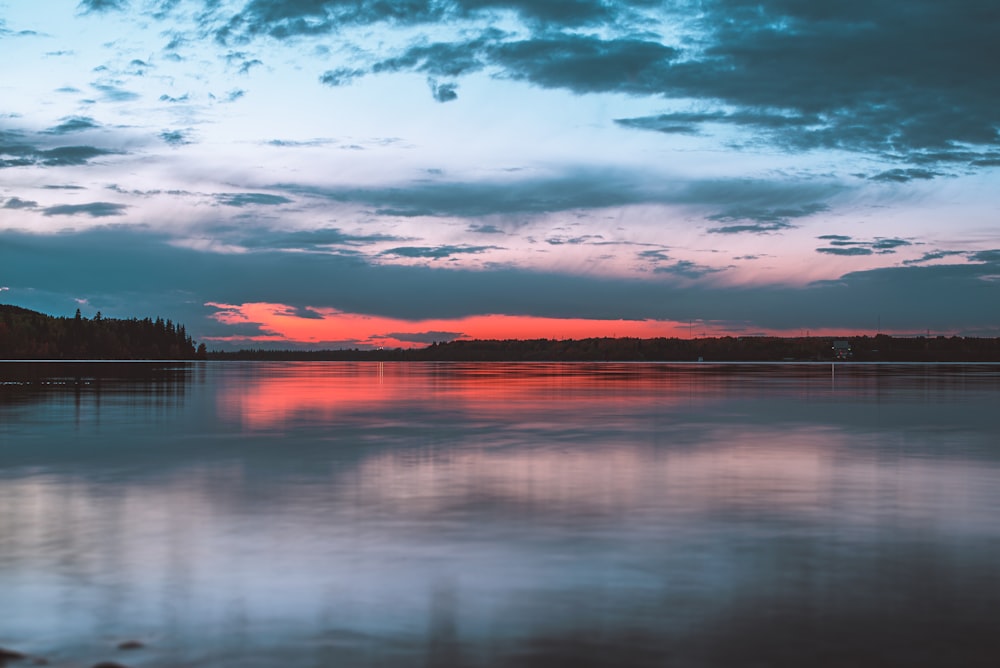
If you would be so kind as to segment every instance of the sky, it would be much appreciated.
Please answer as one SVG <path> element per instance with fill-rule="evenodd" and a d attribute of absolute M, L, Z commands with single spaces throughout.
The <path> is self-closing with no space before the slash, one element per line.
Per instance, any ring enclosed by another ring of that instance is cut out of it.
<path fill-rule="evenodd" d="M 852 334 L 1000 335 L 1000 39 L 1000 7 L 995 0 L 675 0 L 88 0 L 0 1 L 0 301 L 59 315 L 171 318 L 211 349 L 412 347 L 461 338 Z"/>

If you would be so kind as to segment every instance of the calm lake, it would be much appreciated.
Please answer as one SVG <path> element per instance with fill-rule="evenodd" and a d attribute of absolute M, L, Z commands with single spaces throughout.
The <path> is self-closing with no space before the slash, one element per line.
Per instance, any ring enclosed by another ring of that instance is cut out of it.
<path fill-rule="evenodd" d="M 525 666 L 803 667 L 810 666 L 1000 666 L 1000 366 L 872 365 L 226 363 L 0 363 L 0 646 L 47 658 L 52 665 L 85 668 L 109 659 L 134 667 Z M 116 649 L 129 639 L 145 644 L 137 650 Z"/>

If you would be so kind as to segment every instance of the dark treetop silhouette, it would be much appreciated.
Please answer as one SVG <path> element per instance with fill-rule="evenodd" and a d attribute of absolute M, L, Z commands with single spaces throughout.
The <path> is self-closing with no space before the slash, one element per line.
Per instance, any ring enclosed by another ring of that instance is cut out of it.
<path fill-rule="evenodd" d="M 860 336 L 835 339 L 828 337 L 714 337 L 691 339 L 667 338 L 594 338 L 571 340 L 540 339 L 528 340 L 460 340 L 444 343 L 436 343 L 422 349 L 364 350 L 243 350 L 236 352 L 210 352 L 208 358 L 217 360 L 442 361 L 693 361 L 719 362 L 829 361 L 836 360 L 898 362 L 1000 362 L 1000 338 L 940 337 L 895 337 L 880 335 L 874 337 Z M 846 341 L 848 353 L 833 347 L 837 341 Z"/>
<path fill-rule="evenodd" d="M 103 318 L 99 311 L 92 320 L 82 317 L 78 309 L 74 318 L 54 317 L 12 305 L 0 305 L 0 359 L 196 359 L 205 357 L 205 345 L 196 346 L 183 325 L 159 318 L 131 319 Z"/>

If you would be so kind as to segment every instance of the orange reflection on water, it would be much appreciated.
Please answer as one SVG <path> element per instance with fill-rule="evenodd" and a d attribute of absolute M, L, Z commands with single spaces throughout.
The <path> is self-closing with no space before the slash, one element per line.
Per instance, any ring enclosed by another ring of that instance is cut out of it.
<path fill-rule="evenodd" d="M 258 363 L 252 367 L 254 374 L 238 374 L 238 380 L 223 386 L 218 398 L 221 417 L 241 423 L 247 429 L 279 429 L 300 420 L 336 421 L 354 417 L 389 422 L 396 412 L 456 411 L 467 417 L 521 422 L 534 416 L 550 421 L 554 418 L 570 421 L 585 421 L 597 412 L 612 410 L 616 407 L 701 401 L 705 395 L 722 390 L 718 384 L 707 385 L 696 375 L 665 366 L 512 363 L 480 364 L 351 362 L 343 363 Z"/>
<path fill-rule="evenodd" d="M 218 397 L 220 414 L 224 418 L 242 423 L 244 427 L 252 429 L 274 429 L 305 416 L 331 420 L 337 415 L 399 401 L 405 398 L 405 389 L 401 384 L 384 381 L 385 363 L 337 365 L 337 373 L 324 373 L 322 364 L 307 363 L 303 364 L 290 363 L 272 364 L 265 363 L 254 366 L 255 376 L 241 377 L 238 383 L 224 386 Z"/>

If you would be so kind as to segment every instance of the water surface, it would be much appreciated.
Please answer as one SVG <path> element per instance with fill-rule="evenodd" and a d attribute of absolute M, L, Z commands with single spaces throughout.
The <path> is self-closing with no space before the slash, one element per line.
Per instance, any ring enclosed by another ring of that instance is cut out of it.
<path fill-rule="evenodd" d="M 1000 366 L 300 363 L 76 364 L 1 363 L 0 376 L 0 645 L 45 657 L 55 666 L 87 666 L 104 659 L 153 668 L 181 666 L 995 666 L 1000 648 L 995 632 L 1000 584 Z M 115 648 L 123 640 L 140 640 L 146 647 L 125 652 Z"/>

